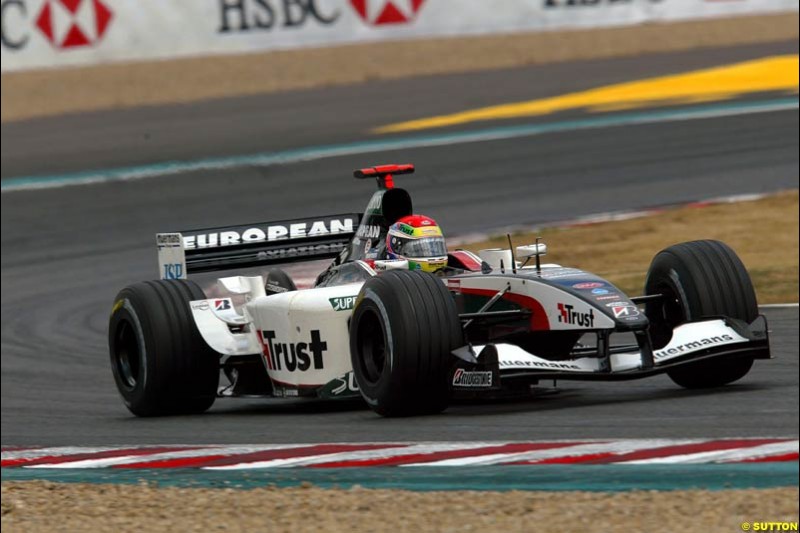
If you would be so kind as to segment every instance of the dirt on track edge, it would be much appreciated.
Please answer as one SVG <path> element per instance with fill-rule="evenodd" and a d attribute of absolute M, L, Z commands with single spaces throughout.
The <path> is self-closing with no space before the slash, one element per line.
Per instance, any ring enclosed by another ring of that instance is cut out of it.
<path fill-rule="evenodd" d="M 547 261 L 579 267 L 604 277 L 619 287 L 625 294 L 641 294 L 649 264 L 658 250 L 679 242 L 701 239 L 714 239 L 724 241 L 734 249 L 744 262 L 753 280 L 760 304 L 777 304 L 798 301 L 800 287 L 798 283 L 798 251 L 800 247 L 798 220 L 800 197 L 796 189 L 766 196 L 757 200 L 712 204 L 699 209 L 697 205 L 678 207 L 644 217 L 565 227 L 546 228 L 530 232 L 514 232 L 513 239 L 515 245 L 533 243 L 536 237 L 543 237 L 550 247 Z M 507 247 L 507 236 L 495 235 L 484 241 L 462 242 L 461 246 L 475 252 L 485 248 Z M 597 239 L 596 235 L 625 235 L 625 239 Z M 752 230 L 759 227 L 759 238 L 753 238 Z"/>
<path fill-rule="evenodd" d="M 205 531 L 336 532 L 366 531 L 395 533 L 429 531 L 445 532 L 490 531 L 628 532 L 633 531 L 667 532 L 692 531 L 731 533 L 742 530 L 741 524 L 768 521 L 796 522 L 798 518 L 798 488 L 786 488 L 718 491 L 694 490 L 660 492 L 648 491 L 612 493 L 574 492 L 475 492 L 471 491 L 423 492 L 377 489 L 323 489 L 306 485 L 294 488 L 263 487 L 250 490 L 185 488 L 160 488 L 152 485 L 62 484 L 40 481 L 2 483 L 2 531 L 44 532 L 49 531 L 137 532 L 142 531 Z"/>
<path fill-rule="evenodd" d="M 790 12 L 767 15 L 649 24 L 615 28 L 527 33 L 457 38 L 422 39 L 409 41 L 361 44 L 333 47 L 134 63 L 125 63 L 66 69 L 50 69 L 2 74 L 1 120 L 5 122 L 69 113 L 198 101 L 212 99 L 415 76 L 465 72 L 558 62 L 605 58 L 723 46 L 785 41 L 798 38 L 798 13 Z"/>

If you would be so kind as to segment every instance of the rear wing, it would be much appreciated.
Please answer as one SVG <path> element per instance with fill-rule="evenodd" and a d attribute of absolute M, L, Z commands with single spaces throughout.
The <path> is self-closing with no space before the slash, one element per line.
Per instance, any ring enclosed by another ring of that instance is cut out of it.
<path fill-rule="evenodd" d="M 381 165 L 373 167 L 358 169 L 354 171 L 354 177 L 358 179 L 376 178 L 379 189 L 392 189 L 394 186 L 393 175 L 407 174 L 414 173 L 415 169 L 414 164 L 391 164 L 387 165 Z"/>
<path fill-rule="evenodd" d="M 325 217 L 311 218 L 192 230 L 178 232 L 158 233 L 156 239 L 158 250 L 159 273 L 160 279 L 185 279 L 189 273 L 204 272 L 333 258 L 348 248 L 361 219 L 361 214 L 344 214 Z"/>

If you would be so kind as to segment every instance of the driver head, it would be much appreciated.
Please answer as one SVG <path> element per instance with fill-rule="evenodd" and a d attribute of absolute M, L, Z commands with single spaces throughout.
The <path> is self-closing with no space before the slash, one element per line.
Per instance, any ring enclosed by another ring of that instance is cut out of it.
<path fill-rule="evenodd" d="M 386 240 L 387 256 L 391 259 L 407 259 L 411 270 L 421 270 L 433 273 L 447 266 L 447 249 L 445 239 L 441 230 L 436 221 L 429 217 L 422 215 L 409 215 L 401 218 L 389 228 Z"/>

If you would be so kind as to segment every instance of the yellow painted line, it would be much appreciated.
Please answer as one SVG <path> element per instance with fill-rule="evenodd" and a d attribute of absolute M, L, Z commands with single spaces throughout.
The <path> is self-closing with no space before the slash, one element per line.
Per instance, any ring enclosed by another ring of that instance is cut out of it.
<path fill-rule="evenodd" d="M 617 111 L 652 106 L 672 105 L 725 100 L 749 93 L 782 91 L 798 92 L 798 55 L 784 55 L 684 73 L 622 83 L 554 97 L 474 109 L 448 115 L 443 115 L 387 125 L 375 129 L 375 133 L 388 133 L 438 128 L 480 121 L 536 116 L 573 109 L 585 109 L 591 112 Z"/>

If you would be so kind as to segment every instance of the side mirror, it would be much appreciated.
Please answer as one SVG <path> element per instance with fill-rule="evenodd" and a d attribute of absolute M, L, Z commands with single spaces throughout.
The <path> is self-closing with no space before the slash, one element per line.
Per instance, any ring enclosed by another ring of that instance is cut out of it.
<path fill-rule="evenodd" d="M 537 244 L 533 244 L 520 246 L 516 247 L 516 254 L 518 258 L 527 258 L 535 256 L 541 256 L 546 255 L 547 251 L 547 245 L 544 243 L 539 243 Z"/>
<path fill-rule="evenodd" d="M 501 262 L 504 268 L 512 269 L 512 254 L 510 249 L 494 248 L 491 249 L 483 249 L 478 252 L 478 255 L 481 260 L 486 263 L 493 269 L 501 269 Z"/>

